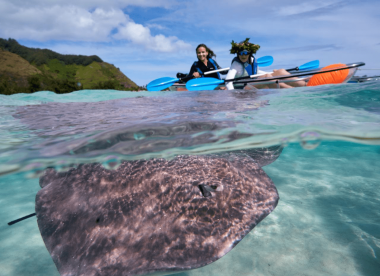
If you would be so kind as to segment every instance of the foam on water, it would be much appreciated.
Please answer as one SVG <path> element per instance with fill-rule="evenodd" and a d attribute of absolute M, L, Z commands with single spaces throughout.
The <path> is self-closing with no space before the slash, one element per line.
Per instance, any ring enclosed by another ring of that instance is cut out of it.
<path fill-rule="evenodd" d="M 39 190 L 37 174 L 48 165 L 63 169 L 73 163 L 100 162 L 111 168 L 122 159 L 135 159 L 155 157 L 172 157 L 178 154 L 200 154 L 280 144 L 286 146 L 278 160 L 264 169 L 278 189 L 280 199 L 278 207 L 229 253 L 215 263 L 199 269 L 178 274 L 182 275 L 380 275 L 380 189 L 380 86 L 378 82 L 281 90 L 267 90 L 254 93 L 247 92 L 209 91 L 175 93 L 165 92 L 80 91 L 65 95 L 43 92 L 0 97 L 0 170 L 3 174 L 0 178 L 0 263 L 1 275 L 59 275 L 42 240 L 34 217 L 11 226 L 7 222 L 34 212 L 35 193 Z"/>

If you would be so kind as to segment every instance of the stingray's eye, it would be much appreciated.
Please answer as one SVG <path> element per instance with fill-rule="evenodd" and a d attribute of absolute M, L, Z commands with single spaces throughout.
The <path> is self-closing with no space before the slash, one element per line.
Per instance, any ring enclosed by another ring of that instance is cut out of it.
<path fill-rule="evenodd" d="M 201 192 L 204 197 L 208 197 L 212 196 L 211 192 L 215 191 L 217 188 L 218 187 L 213 185 L 211 186 L 204 184 L 200 184 L 202 185 L 198 185 L 199 188 Z"/>
<path fill-rule="evenodd" d="M 211 192 L 209 192 L 206 188 L 204 184 L 200 184 L 202 185 L 198 185 L 199 188 L 201 192 L 204 197 L 209 197 L 211 196 Z"/>

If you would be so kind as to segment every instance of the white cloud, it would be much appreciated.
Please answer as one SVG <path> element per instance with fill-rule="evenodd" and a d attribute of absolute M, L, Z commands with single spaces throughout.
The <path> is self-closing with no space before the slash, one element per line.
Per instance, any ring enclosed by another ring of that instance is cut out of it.
<path fill-rule="evenodd" d="M 151 29 L 154 29 L 163 30 L 168 28 L 163 26 L 162 25 L 156 24 L 155 23 L 151 24 L 148 23 L 146 26 Z"/>
<path fill-rule="evenodd" d="M 126 39 L 131 41 L 136 44 L 144 45 L 145 48 L 154 50 L 162 52 L 170 52 L 178 50 L 186 50 L 191 48 L 191 45 L 181 40 L 174 36 L 166 37 L 160 34 L 155 36 L 152 36 L 149 28 L 131 21 L 119 28 L 119 32 L 113 37 L 119 39 Z"/>
<path fill-rule="evenodd" d="M 29 5 L 17 7 L 17 0 L 12 4 L 8 1 L 4 1 L 0 0 L 0 36 L 6 38 L 25 39 L 38 41 L 57 40 L 100 42 L 104 42 L 111 41 L 113 38 L 130 40 L 133 44 L 144 45 L 146 49 L 162 52 L 168 52 L 187 49 L 191 46 L 173 35 L 168 37 L 161 34 L 153 36 L 149 28 L 133 21 L 119 8 L 97 8 L 91 11 L 83 7 L 91 2 L 100 3 L 105 3 L 105 1 L 82 1 L 80 6 L 69 4 L 75 1 L 67 0 L 65 5 L 41 5 L 45 1 L 39 0 L 33 0 L 29 2 Z M 162 5 L 170 3 L 167 1 L 120 1 L 112 2 L 120 5 L 135 4 L 146 6 Z M 117 35 L 113 36 L 111 35 L 117 30 Z M 64 3 L 59 0 L 54 3 Z M 154 27 L 160 27 L 156 23 Z M 30 5 L 33 2 L 35 6 Z"/>
<path fill-rule="evenodd" d="M 96 41 L 103 41 L 107 40 L 111 30 L 120 24 L 126 22 L 127 18 L 121 10 L 112 9 L 106 10 L 98 8 L 91 12 L 75 6 L 53 6 L 42 8 L 23 8 L 11 13 L 3 14 L 0 20 L 0 24 L 5 27 L 0 30 L 0 36 L 10 37 L 18 39 L 27 39 L 40 41 L 49 40 L 63 40 Z"/>

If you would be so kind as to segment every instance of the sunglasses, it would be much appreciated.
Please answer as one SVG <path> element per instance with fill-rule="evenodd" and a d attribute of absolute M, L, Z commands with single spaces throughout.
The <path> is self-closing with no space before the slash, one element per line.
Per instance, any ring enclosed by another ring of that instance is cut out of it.
<path fill-rule="evenodd" d="M 240 52 L 239 55 L 249 55 L 249 52 L 246 50 L 244 50 Z"/>

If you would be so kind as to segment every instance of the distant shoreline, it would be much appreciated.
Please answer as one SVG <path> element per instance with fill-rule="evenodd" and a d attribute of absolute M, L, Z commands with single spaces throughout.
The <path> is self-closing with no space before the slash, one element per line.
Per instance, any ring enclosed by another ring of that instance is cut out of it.
<path fill-rule="evenodd" d="M 97 56 L 69 55 L 63 55 L 47 49 L 41 49 L 29 48 L 21 45 L 14 39 L 0 39 L 0 94 L 9 95 L 17 93 L 30 93 L 47 90 L 60 94 L 67 93 L 84 89 L 109 89 L 125 91 L 134 91 L 145 90 L 145 88 L 139 86 L 122 73 L 117 67 L 102 60 Z"/>

